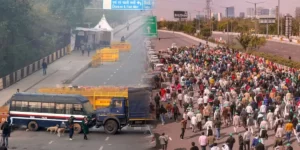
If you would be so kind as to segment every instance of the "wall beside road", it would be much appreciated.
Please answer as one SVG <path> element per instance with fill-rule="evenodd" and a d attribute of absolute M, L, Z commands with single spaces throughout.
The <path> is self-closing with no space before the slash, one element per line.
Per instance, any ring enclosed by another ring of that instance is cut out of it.
<path fill-rule="evenodd" d="M 12 85 L 26 77 L 41 69 L 43 61 L 44 61 L 48 64 L 50 64 L 55 61 L 64 56 L 67 55 L 70 50 L 70 45 L 67 45 L 67 46 L 45 57 L 40 59 L 41 60 L 36 61 L 33 63 L 12 73 L 1 78 L 0 79 L 0 90 L 4 89 Z"/>

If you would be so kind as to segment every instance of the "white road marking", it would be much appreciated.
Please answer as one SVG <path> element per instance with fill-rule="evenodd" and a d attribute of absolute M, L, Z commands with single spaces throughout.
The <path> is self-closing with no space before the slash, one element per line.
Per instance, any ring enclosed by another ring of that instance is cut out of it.
<path fill-rule="evenodd" d="M 107 145 L 111 145 L 113 144 L 109 144 Z"/>
<path fill-rule="evenodd" d="M 50 141 L 49 144 L 52 144 L 53 142 L 54 141 Z"/>
<path fill-rule="evenodd" d="M 117 71 L 113 72 L 116 73 L 116 72 Z"/>
<path fill-rule="evenodd" d="M 113 75 L 114 74 L 111 74 L 111 78 Z"/>
<path fill-rule="evenodd" d="M 99 149 L 99 150 L 103 150 L 103 146 L 102 145 Z"/>
<path fill-rule="evenodd" d="M 109 78 L 106 80 L 111 80 Z"/>
<path fill-rule="evenodd" d="M 169 137 L 169 140 L 172 141 L 172 139 L 173 138 Z"/>
<path fill-rule="evenodd" d="M 116 70 L 118 71 L 120 69 L 117 68 Z"/>
<path fill-rule="evenodd" d="M 109 137 L 106 137 L 105 141 L 108 141 L 109 139 Z"/>
<path fill-rule="evenodd" d="M 103 83 L 106 84 L 106 82 Z"/>

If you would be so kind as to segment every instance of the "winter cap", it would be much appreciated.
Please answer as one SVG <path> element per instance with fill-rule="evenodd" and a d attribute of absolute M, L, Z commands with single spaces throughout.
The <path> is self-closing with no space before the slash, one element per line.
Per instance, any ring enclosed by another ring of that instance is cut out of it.
<path fill-rule="evenodd" d="M 233 134 L 231 133 L 228 135 L 233 136 Z"/>

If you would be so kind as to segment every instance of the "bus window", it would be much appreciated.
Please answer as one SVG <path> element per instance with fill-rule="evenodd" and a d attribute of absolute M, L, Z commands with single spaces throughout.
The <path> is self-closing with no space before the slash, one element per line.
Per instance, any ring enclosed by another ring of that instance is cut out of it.
<path fill-rule="evenodd" d="M 31 112 L 41 112 L 41 102 L 29 102 L 28 105 L 28 111 Z"/>
<path fill-rule="evenodd" d="M 61 114 L 65 114 L 65 104 L 56 104 L 56 113 Z"/>
<path fill-rule="evenodd" d="M 26 101 L 16 101 L 15 110 L 18 111 L 27 111 L 28 106 L 28 102 Z"/>
<path fill-rule="evenodd" d="M 66 104 L 66 114 L 72 114 L 73 105 L 71 104 Z"/>
<path fill-rule="evenodd" d="M 42 103 L 42 112 L 49 113 L 54 113 L 55 111 L 54 112 L 55 108 L 54 103 Z"/>
<path fill-rule="evenodd" d="M 11 103 L 10 110 L 15 111 L 16 109 L 16 101 L 11 101 Z"/>
<path fill-rule="evenodd" d="M 73 114 L 83 114 L 83 109 L 81 104 L 74 104 Z"/>

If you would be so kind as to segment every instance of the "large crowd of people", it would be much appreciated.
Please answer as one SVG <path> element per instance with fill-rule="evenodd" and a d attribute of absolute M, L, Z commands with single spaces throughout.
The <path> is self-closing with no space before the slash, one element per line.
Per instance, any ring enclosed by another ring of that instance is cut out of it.
<path fill-rule="evenodd" d="M 233 149 L 234 144 L 238 144 L 240 150 L 248 149 L 265 150 L 266 146 L 264 145 L 270 134 L 273 129 L 275 133 L 275 138 L 273 148 L 280 150 L 282 149 L 293 150 L 291 138 L 294 135 L 300 145 L 300 101 L 297 100 L 300 95 L 300 74 L 299 70 L 276 64 L 262 58 L 226 48 L 209 48 L 209 45 L 201 44 L 189 47 L 171 48 L 166 51 L 167 55 L 160 52 L 159 57 L 160 61 L 163 65 L 159 70 L 162 74 L 155 79 L 156 83 L 170 82 L 170 86 L 161 86 L 160 90 L 154 98 L 156 105 L 157 116 L 160 120 L 162 125 L 166 125 L 165 122 L 166 118 L 173 119 L 181 124 L 181 134 L 177 135 L 183 140 L 185 137 L 185 130 L 190 127 L 192 132 L 202 132 L 198 141 L 193 141 L 191 149 L 195 150 L 199 147 L 203 150 L 207 149 L 218 150 L 218 149 L 229 150 Z M 233 130 L 224 144 L 218 146 L 218 141 L 221 137 L 220 131 L 224 127 L 229 127 Z M 237 139 L 232 135 L 238 135 Z"/>

